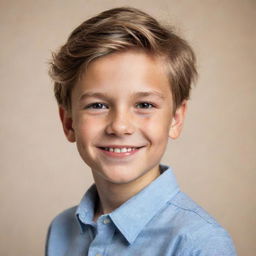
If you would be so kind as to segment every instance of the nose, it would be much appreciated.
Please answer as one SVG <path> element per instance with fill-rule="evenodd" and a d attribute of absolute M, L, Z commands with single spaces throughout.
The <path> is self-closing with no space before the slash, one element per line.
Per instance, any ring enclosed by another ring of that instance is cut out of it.
<path fill-rule="evenodd" d="M 121 136 L 126 135 L 130 135 L 134 133 L 134 124 L 133 126 L 134 121 L 131 115 L 132 114 L 125 110 L 120 111 L 119 109 L 119 111 L 115 111 L 111 113 L 110 113 L 109 117 L 108 124 L 106 127 L 106 134 L 111 135 Z"/>

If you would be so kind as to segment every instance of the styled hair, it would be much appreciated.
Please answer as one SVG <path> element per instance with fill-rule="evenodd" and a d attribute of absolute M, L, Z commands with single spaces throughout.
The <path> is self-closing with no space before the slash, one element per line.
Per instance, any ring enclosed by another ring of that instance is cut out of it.
<path fill-rule="evenodd" d="M 73 87 L 79 80 L 89 63 L 97 58 L 116 52 L 132 49 L 138 49 L 155 56 L 163 57 L 165 61 L 173 99 L 173 107 L 174 111 L 185 99 L 189 99 L 191 85 L 197 76 L 196 65 L 196 59 L 192 49 L 187 42 L 176 34 L 172 29 L 162 25 L 155 19 L 144 12 L 134 8 L 126 7 L 116 8 L 105 11 L 87 20 L 80 25 L 72 32 L 67 41 L 56 54 L 54 52 L 49 73 L 54 82 L 54 91 L 58 104 L 70 111 L 71 107 L 71 95 Z"/>

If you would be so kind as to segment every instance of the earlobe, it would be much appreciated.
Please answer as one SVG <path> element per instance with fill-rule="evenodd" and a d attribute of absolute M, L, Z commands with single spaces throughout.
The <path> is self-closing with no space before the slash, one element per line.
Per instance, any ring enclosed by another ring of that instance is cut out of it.
<path fill-rule="evenodd" d="M 180 106 L 176 109 L 175 114 L 174 114 L 172 119 L 170 128 L 169 132 L 169 136 L 171 139 L 175 139 L 178 138 L 181 133 L 184 122 L 185 116 L 187 109 L 187 100 L 184 100 Z"/>
<path fill-rule="evenodd" d="M 71 115 L 66 109 L 61 106 L 59 108 L 59 115 L 62 123 L 63 129 L 67 139 L 71 142 L 75 142 L 76 141 L 75 137 L 75 133 L 73 127 L 73 121 Z"/>

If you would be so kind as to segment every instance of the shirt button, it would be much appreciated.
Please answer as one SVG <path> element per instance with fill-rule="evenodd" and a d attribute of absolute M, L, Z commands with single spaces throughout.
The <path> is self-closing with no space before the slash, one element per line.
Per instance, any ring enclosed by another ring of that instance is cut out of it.
<path fill-rule="evenodd" d="M 110 223 L 110 219 L 109 218 L 105 218 L 103 222 L 105 224 L 109 224 Z"/>

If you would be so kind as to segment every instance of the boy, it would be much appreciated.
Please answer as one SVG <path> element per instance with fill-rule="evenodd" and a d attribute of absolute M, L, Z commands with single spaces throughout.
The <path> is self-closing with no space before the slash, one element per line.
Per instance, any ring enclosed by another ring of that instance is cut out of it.
<path fill-rule="evenodd" d="M 91 169 L 95 183 L 86 193 L 79 205 L 63 212 L 54 219 L 49 230 L 46 249 L 46 256 L 76 256 L 80 255 L 99 256 L 114 256 L 127 255 L 131 256 L 200 255 L 205 256 L 236 255 L 231 239 L 225 230 L 216 223 L 206 212 L 180 191 L 170 167 L 159 165 L 169 138 L 175 139 L 180 135 L 187 107 L 191 83 L 196 78 L 195 57 L 192 50 L 186 42 L 145 13 L 133 8 L 116 8 L 104 12 L 86 21 L 73 31 L 67 42 L 53 58 L 51 66 L 51 75 L 55 83 L 55 93 L 59 106 L 59 112 L 65 134 L 69 142 L 76 142 L 78 150 L 83 160 Z"/>

